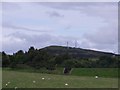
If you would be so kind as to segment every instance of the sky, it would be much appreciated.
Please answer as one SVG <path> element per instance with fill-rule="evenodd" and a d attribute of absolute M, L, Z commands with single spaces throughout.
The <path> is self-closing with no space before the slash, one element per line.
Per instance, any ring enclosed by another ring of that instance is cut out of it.
<path fill-rule="evenodd" d="M 2 31 L 0 31 L 0 35 L 2 38 L 0 39 L 0 43 L 2 43 L 2 50 L 0 51 L 4 51 L 9 54 L 17 52 L 18 50 L 22 50 L 27 51 L 30 46 L 34 46 L 36 48 L 41 48 L 52 45 L 65 46 L 67 45 L 67 41 L 69 46 L 74 47 L 75 47 L 75 42 L 77 42 L 77 47 L 80 48 L 96 50 L 107 52 L 118 53 L 118 3 L 116 2 L 6 2 L 2 3 L 2 9 L 0 9 L 0 13 L 2 13 L 2 25 Z"/>

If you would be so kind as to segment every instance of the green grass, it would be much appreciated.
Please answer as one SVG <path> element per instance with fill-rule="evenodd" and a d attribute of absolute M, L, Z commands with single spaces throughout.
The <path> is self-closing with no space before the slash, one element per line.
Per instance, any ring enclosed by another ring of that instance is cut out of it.
<path fill-rule="evenodd" d="M 74 69 L 73 69 L 71 74 L 73 75 L 82 76 L 93 76 L 97 75 L 101 77 L 108 77 L 115 78 L 113 77 L 118 78 L 118 68 L 76 68 Z"/>
<path fill-rule="evenodd" d="M 0 90 L 2 87 L 2 68 L 0 66 Z"/>
<path fill-rule="evenodd" d="M 107 78 L 99 77 L 98 79 L 94 79 L 96 78 L 92 76 L 79 76 L 65 75 L 61 75 L 49 74 L 45 74 L 29 72 L 23 72 L 8 70 L 4 70 L 2 71 L 3 73 L 3 82 L 2 84 L 3 88 L 15 88 L 13 87 L 24 88 L 117 88 L 118 86 L 118 78 Z M 6 84 L 9 82 L 11 82 L 7 87 L 6 86 Z M 43 77 L 46 79 L 44 80 L 40 79 Z M 68 86 L 65 86 L 65 83 L 68 83 Z M 33 81 L 36 81 L 36 83 L 33 83 Z M 50 78 L 50 80 L 47 79 Z"/>
<path fill-rule="evenodd" d="M 30 67 L 28 68 L 21 68 L 23 69 L 17 68 L 12 69 L 10 68 L 2 68 L 2 70 L 3 70 L 7 71 L 5 70 L 10 71 L 16 71 L 23 72 L 36 73 L 40 73 L 53 74 L 59 74 L 57 75 L 63 74 L 63 68 L 57 68 L 57 69 L 52 71 L 48 71 L 48 70 L 44 68 L 39 69 L 35 69 Z"/>
<path fill-rule="evenodd" d="M 118 78 L 118 68 L 73 68 L 71 74 L 71 75 L 76 76 L 93 76 L 97 75 L 101 77 L 114 78 Z M 49 71 L 44 68 L 38 69 L 39 70 L 31 68 L 18 69 L 14 68 L 16 69 L 4 68 L 3 69 L 3 70 L 12 71 L 26 72 L 37 73 L 41 73 L 52 74 L 63 75 L 63 68 L 57 68 L 57 69 L 53 71 Z"/>

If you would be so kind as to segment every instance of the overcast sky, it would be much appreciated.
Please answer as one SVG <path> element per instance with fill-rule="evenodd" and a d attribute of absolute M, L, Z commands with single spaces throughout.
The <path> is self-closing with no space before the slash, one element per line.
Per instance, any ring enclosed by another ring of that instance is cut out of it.
<path fill-rule="evenodd" d="M 36 48 L 40 48 L 52 45 L 59 45 L 66 46 L 66 42 L 68 41 L 70 46 L 74 47 L 75 45 L 75 41 L 77 41 L 77 47 L 88 49 L 101 50 L 99 51 L 112 52 L 117 53 L 118 51 L 118 47 L 117 49 L 118 43 L 118 9 L 117 2 L 112 3 L 114 2 L 109 3 L 101 2 L 84 2 L 86 3 L 80 2 L 66 2 L 62 3 L 58 2 L 49 2 L 51 3 L 45 2 L 47 3 L 40 2 L 36 2 L 32 3 L 28 2 L 15 2 L 12 2 L 8 3 L 2 3 L 2 10 L 0 10 L 0 13 L 2 13 L 2 25 L 3 31 L 1 34 L 2 38 L 0 42 L 2 42 L 2 50 L 8 53 L 12 53 L 17 51 L 21 49 L 22 50 L 27 51 L 30 46 L 34 46 Z"/>

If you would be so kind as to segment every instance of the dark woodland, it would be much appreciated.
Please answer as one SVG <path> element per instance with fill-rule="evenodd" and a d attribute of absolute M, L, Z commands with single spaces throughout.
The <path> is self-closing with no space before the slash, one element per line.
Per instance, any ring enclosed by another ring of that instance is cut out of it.
<path fill-rule="evenodd" d="M 106 52 L 102 52 L 98 51 L 90 50 L 79 48 L 68 47 L 58 46 L 50 46 L 40 49 L 35 49 L 34 47 L 30 47 L 28 51 L 24 52 L 23 50 L 20 50 L 12 55 L 10 55 L 6 54 L 3 50 L 2 55 L 2 67 L 19 68 L 31 67 L 36 69 L 45 68 L 49 70 L 55 70 L 57 66 L 58 67 L 75 68 L 118 68 L 120 62 L 119 58 L 120 56 L 116 54 Z"/>

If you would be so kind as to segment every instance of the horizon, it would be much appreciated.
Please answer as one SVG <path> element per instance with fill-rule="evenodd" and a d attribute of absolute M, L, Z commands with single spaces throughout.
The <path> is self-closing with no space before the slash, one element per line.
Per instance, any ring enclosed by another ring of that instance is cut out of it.
<path fill-rule="evenodd" d="M 76 42 L 77 40 L 78 47 L 88 49 L 105 52 L 115 53 L 118 54 L 118 9 L 117 2 L 3 2 L 2 5 L 2 9 L 0 9 L 0 11 L 2 14 L 2 23 L 3 33 L 0 33 L 0 36 L 2 36 L 1 42 L 3 47 L 1 51 L 5 51 L 7 53 L 12 53 L 16 52 L 21 49 L 26 52 L 30 46 L 34 46 L 36 48 L 42 48 L 48 46 L 55 45 L 62 46 L 66 46 L 66 42 L 69 42 L 69 47 L 74 47 L 75 40 Z"/>

